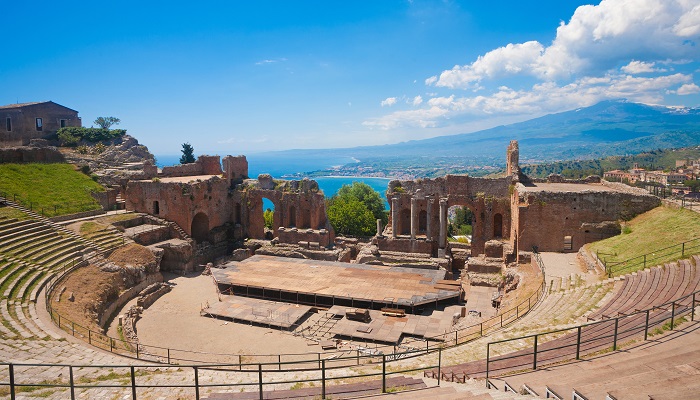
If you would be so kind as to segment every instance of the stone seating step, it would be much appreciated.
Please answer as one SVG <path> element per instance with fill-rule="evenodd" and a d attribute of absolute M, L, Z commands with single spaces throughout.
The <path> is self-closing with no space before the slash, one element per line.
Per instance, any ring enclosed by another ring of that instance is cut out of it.
<path fill-rule="evenodd" d="M 77 263 L 83 260 L 82 253 L 78 252 L 77 253 L 69 253 L 63 256 L 44 263 L 42 264 L 49 270 L 57 270 L 70 267 L 75 263 Z"/>
<path fill-rule="evenodd" d="M 29 246 L 24 248 L 20 251 L 14 252 L 15 256 L 20 257 L 26 259 L 32 259 L 46 250 L 66 243 L 70 243 L 74 242 L 69 238 L 66 238 L 56 234 L 49 240 L 46 240 L 41 243 L 34 246 Z"/>
<path fill-rule="evenodd" d="M 43 338 L 49 335 L 42 330 L 25 314 L 24 310 L 26 305 L 19 302 L 15 302 L 15 314 L 22 325 L 25 329 L 32 333 L 36 338 Z"/>
<path fill-rule="evenodd" d="M 17 279 L 18 275 L 26 271 L 30 267 L 29 263 L 21 262 L 17 262 L 11 271 L 7 274 L 0 278 L 0 287 L 6 287 L 3 295 L 5 298 L 9 297 L 9 292 L 13 286 L 12 282 L 13 282 Z M 7 293 L 7 295 L 4 294 Z"/>
<path fill-rule="evenodd" d="M 26 339 L 34 337 L 33 335 L 25 330 L 23 326 L 14 318 L 10 315 L 9 308 L 9 304 L 7 300 L 3 299 L 4 300 L 0 300 L 0 314 L 4 319 L 10 323 L 11 329 L 18 333 L 21 336 Z"/>
<path fill-rule="evenodd" d="M 28 294 L 29 290 L 28 289 L 39 280 L 42 276 L 46 274 L 45 269 L 41 268 L 42 269 L 37 269 L 31 274 L 27 277 L 21 287 L 17 292 L 15 298 L 24 302 L 29 302 Z"/>
<path fill-rule="evenodd" d="M 9 233 L 14 232 L 14 229 L 22 230 L 22 228 L 28 225 L 32 225 L 37 223 L 37 221 L 30 219 L 22 220 L 14 219 L 4 221 L 0 226 L 0 232 L 7 232 Z"/>
<path fill-rule="evenodd" d="M 12 291 L 17 289 L 17 284 L 26 276 L 32 273 L 36 270 L 34 266 L 26 265 L 26 267 L 21 270 L 18 274 L 14 274 L 14 278 L 7 281 L 8 284 L 3 293 L 3 297 L 6 298 L 12 297 L 11 296 Z"/>
<path fill-rule="evenodd" d="M 44 259 L 48 256 L 79 246 L 82 248 L 86 247 L 82 243 L 78 243 L 70 238 L 66 238 L 50 245 L 44 246 L 37 254 L 36 252 L 31 256 L 27 258 L 34 260 L 40 260 Z"/>
<path fill-rule="evenodd" d="M 26 223 L 8 229 L 0 230 L 0 244 L 4 245 L 12 241 L 16 240 L 26 234 L 34 233 L 42 231 L 48 228 L 43 223 L 28 220 L 32 222 L 20 221 Z"/>
<path fill-rule="evenodd" d="M 36 304 L 31 302 L 28 306 L 28 310 L 31 318 L 34 323 L 47 335 L 54 339 L 59 340 L 64 338 L 52 330 L 47 328 L 43 322 L 38 316 L 36 309 Z"/>
<path fill-rule="evenodd" d="M 26 238 L 17 240 L 17 241 L 0 248 L 4 252 L 9 253 L 13 253 L 21 251 L 21 249 L 28 246 L 39 246 L 49 241 L 55 240 L 56 233 L 50 230 L 46 230 L 46 232 L 42 233 L 37 236 L 29 235 L 28 234 Z"/>
<path fill-rule="evenodd" d="M 55 271 L 47 270 L 47 272 L 45 273 L 34 287 L 30 295 L 29 302 L 36 303 L 39 294 L 46 284 L 52 279 L 60 273 L 60 271 Z"/>

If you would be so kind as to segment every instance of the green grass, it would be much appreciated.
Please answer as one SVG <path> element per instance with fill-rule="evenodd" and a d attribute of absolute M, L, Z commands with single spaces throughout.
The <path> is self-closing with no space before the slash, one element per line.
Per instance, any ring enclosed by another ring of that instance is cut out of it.
<path fill-rule="evenodd" d="M 100 207 L 98 202 L 91 196 L 89 192 L 101 192 L 105 190 L 103 187 L 84 174 L 75 170 L 71 164 L 0 164 L 0 193 L 9 199 L 46 216 L 61 215 L 96 209 Z"/>
<path fill-rule="evenodd" d="M 7 218 L 21 220 L 25 220 L 30 219 L 29 215 L 15 208 L 11 207 L 0 207 L 0 218 Z"/>
<path fill-rule="evenodd" d="M 647 258 L 654 263 L 648 267 L 679 259 L 681 255 L 681 247 L 676 245 L 677 249 L 663 251 L 656 254 L 659 250 L 685 242 L 700 237 L 700 214 L 686 209 L 673 209 L 666 207 L 658 207 L 650 211 L 638 216 L 626 224 L 629 228 L 628 233 L 623 234 L 587 245 L 593 253 L 599 253 L 599 257 L 609 263 L 623 261 L 649 254 Z M 696 243 L 687 244 L 685 254 L 686 258 L 691 254 L 699 253 L 700 240 Z M 696 248 L 690 250 L 690 245 Z M 634 270 L 627 270 L 624 272 L 631 272 Z"/>

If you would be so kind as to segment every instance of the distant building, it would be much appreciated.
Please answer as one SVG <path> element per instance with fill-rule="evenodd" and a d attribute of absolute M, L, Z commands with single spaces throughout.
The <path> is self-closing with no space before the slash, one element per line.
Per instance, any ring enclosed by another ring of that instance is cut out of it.
<path fill-rule="evenodd" d="M 54 135 L 62 127 L 79 127 L 83 125 L 77 111 L 50 101 L 43 102 L 23 103 L 0 106 L 0 147 L 28 145 L 31 139 L 48 138 Z"/>

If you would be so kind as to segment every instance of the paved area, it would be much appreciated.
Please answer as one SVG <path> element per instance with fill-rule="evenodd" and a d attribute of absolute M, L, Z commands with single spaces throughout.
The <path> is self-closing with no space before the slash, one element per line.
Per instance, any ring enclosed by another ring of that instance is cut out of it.
<path fill-rule="evenodd" d="M 202 310 L 203 313 L 218 317 L 240 321 L 248 322 L 285 329 L 289 329 L 296 325 L 298 321 L 311 311 L 312 307 L 302 305 L 248 298 L 244 297 L 223 295 L 219 301 Z"/>

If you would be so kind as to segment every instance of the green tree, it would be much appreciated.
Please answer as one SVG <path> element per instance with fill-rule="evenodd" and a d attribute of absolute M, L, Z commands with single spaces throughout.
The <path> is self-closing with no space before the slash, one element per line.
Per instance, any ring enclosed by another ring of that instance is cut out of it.
<path fill-rule="evenodd" d="M 193 163 L 195 162 L 194 151 L 193 147 L 188 143 L 183 143 L 181 153 L 182 151 L 182 155 L 180 159 L 180 163 L 183 164 Z"/>
<path fill-rule="evenodd" d="M 120 123 L 120 119 L 115 117 L 98 117 L 93 123 L 97 125 L 103 129 L 108 129 L 113 125 L 117 125 Z"/>
<path fill-rule="evenodd" d="M 264 222 L 265 227 L 269 229 L 273 229 L 274 213 L 270 208 L 267 208 L 264 212 L 263 214 Z"/>
<path fill-rule="evenodd" d="M 338 198 L 349 199 L 353 198 L 358 200 L 363 203 L 372 214 L 375 220 L 380 219 L 384 225 L 388 222 L 388 215 L 385 209 L 384 202 L 381 197 L 381 195 L 370 186 L 362 182 L 354 182 L 350 185 L 343 185 L 339 190 L 337 194 Z"/>
<path fill-rule="evenodd" d="M 687 180 L 683 182 L 684 185 L 690 187 L 692 192 L 697 192 L 700 187 L 700 180 L 695 179 L 693 180 Z"/>
<path fill-rule="evenodd" d="M 372 213 L 364 203 L 355 198 L 343 198 L 336 196 L 328 200 L 327 213 L 329 221 L 336 231 L 338 233 L 346 235 L 359 236 L 371 236 L 374 232 L 376 219 Z"/>

